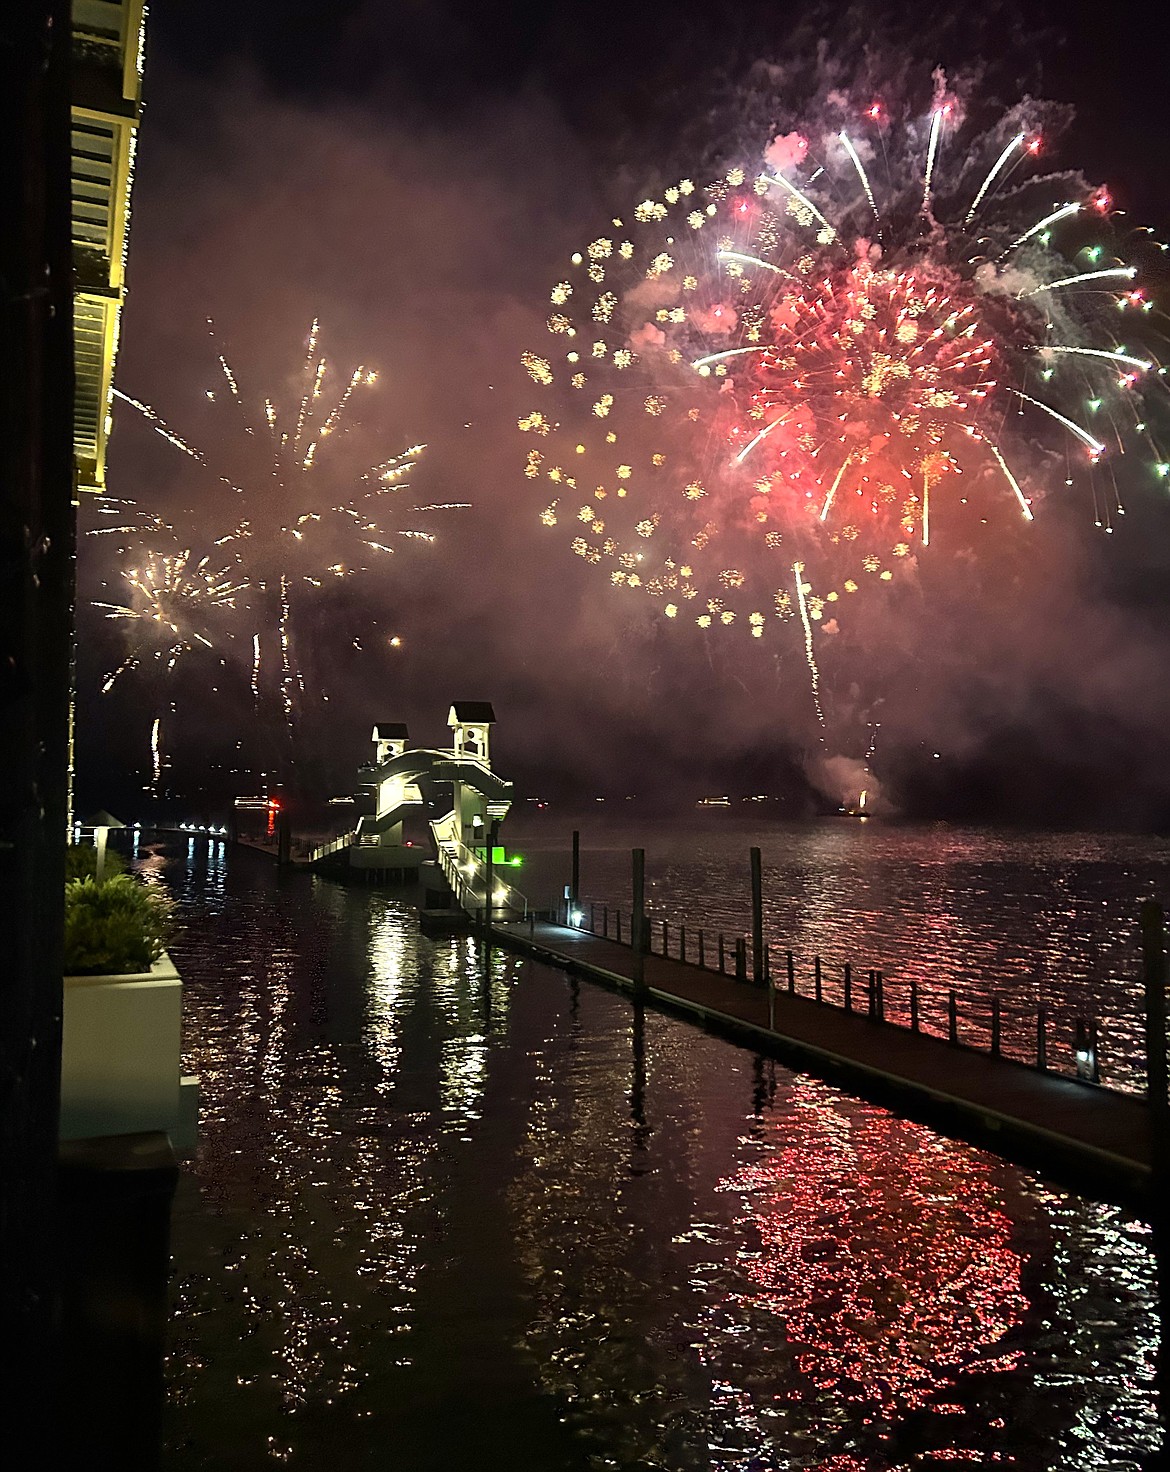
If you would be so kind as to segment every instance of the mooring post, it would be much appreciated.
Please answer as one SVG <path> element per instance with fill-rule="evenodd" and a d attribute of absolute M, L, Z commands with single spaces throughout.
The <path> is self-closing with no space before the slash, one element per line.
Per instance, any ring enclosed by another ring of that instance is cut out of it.
<path fill-rule="evenodd" d="M 1153 1199 L 1162 1200 L 1170 1173 L 1170 1104 L 1167 1086 L 1167 1014 L 1163 908 L 1155 902 L 1147 901 L 1142 905 L 1140 920 L 1142 945 L 1145 1010 L 1146 1089 L 1150 1115 L 1150 1130 L 1153 1147 L 1154 1184 Z M 1159 1211 L 1164 1221 L 1166 1213 L 1164 1206 Z M 1163 1284 L 1164 1294 L 1170 1285 Z"/>
<path fill-rule="evenodd" d="M 752 846 L 750 853 L 752 915 L 753 982 L 758 986 L 763 985 L 765 969 L 764 964 L 761 849 Z"/>
<path fill-rule="evenodd" d="M 789 949 L 786 954 L 787 989 L 790 994 L 795 994 L 795 969 L 793 952 Z"/>
<path fill-rule="evenodd" d="M 991 1053 L 993 1057 L 999 1057 L 1001 1053 L 1001 1021 L 1000 1000 L 998 994 L 993 994 L 992 1001 L 991 1024 Z"/>
<path fill-rule="evenodd" d="M 725 974 L 725 940 L 723 932 L 719 932 L 718 937 L 718 969 L 721 974 Z"/>
<path fill-rule="evenodd" d="M 572 830 L 572 858 L 570 896 L 570 921 L 579 908 L 580 872 L 580 835 L 579 830 Z"/>
<path fill-rule="evenodd" d="M 814 991 L 815 1001 L 820 1004 L 823 999 L 821 958 L 817 954 L 814 958 Z"/>
<path fill-rule="evenodd" d="M 918 985 L 916 977 L 911 977 L 910 1007 L 911 1029 L 915 1033 L 919 1031 Z"/>
<path fill-rule="evenodd" d="M 1037 1012 L 1036 1061 L 1036 1068 L 1047 1071 L 1046 1009 L 1041 1005 Z"/>
<path fill-rule="evenodd" d="M 953 1045 L 958 1044 L 957 1015 L 957 999 L 955 989 L 950 989 L 948 993 L 948 1041 Z"/>
<path fill-rule="evenodd" d="M 735 977 L 738 982 L 747 982 L 747 941 L 746 936 L 736 936 L 735 945 Z"/>
<path fill-rule="evenodd" d="M 639 848 L 632 851 L 632 870 L 633 912 L 631 920 L 631 943 L 633 950 L 633 978 L 636 994 L 640 997 L 644 987 L 645 934 L 644 883 L 644 850 Z"/>
<path fill-rule="evenodd" d="M 851 963 L 844 963 L 843 986 L 844 1007 L 847 1012 L 852 1012 L 852 986 Z"/>

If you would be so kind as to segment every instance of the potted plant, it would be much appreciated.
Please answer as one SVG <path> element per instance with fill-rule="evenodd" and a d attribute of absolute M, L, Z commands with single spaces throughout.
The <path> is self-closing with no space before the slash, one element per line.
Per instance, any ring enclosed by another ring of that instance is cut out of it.
<path fill-rule="evenodd" d="M 121 871 L 98 882 L 81 848 L 68 855 L 66 887 L 61 1109 L 62 1140 L 164 1130 L 180 1153 L 193 1147 L 193 1113 L 198 1081 L 181 1079 L 181 981 L 164 947 L 172 923 L 169 901 L 157 890 Z"/>

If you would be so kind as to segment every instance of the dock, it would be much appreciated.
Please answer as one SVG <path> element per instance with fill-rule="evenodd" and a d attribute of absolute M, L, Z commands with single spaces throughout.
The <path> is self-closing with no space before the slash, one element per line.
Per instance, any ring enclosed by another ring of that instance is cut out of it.
<path fill-rule="evenodd" d="M 859 1013 L 795 995 L 770 983 L 762 987 L 673 957 L 643 953 L 643 987 L 635 988 L 636 957 L 630 945 L 582 929 L 531 919 L 492 923 L 491 938 L 495 944 L 623 992 L 655 1008 L 683 1016 L 742 1045 L 841 1085 L 943 1132 L 988 1149 L 1079 1193 L 1146 1210 L 1153 1200 L 1153 1139 L 1151 1110 L 1145 1100 L 971 1049 Z"/>

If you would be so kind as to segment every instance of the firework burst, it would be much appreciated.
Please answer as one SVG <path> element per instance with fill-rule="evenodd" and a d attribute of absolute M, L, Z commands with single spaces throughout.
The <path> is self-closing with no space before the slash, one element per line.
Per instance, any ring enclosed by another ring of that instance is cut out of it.
<path fill-rule="evenodd" d="M 1150 424 L 1166 385 L 1150 340 L 1150 301 L 1141 276 L 1150 236 L 1123 230 L 1108 195 L 1074 176 L 1039 173 L 1048 108 L 1024 103 L 976 137 L 959 102 L 939 80 L 926 113 L 892 120 L 873 100 L 832 95 L 810 126 L 773 139 L 756 168 L 734 167 L 705 187 L 684 178 L 578 252 L 551 293 L 548 347 L 522 359 L 541 399 L 518 423 L 529 440 L 525 475 L 544 486 L 542 521 L 568 531 L 573 552 L 605 571 L 614 587 L 654 598 L 667 619 L 690 619 L 703 630 L 738 627 L 761 639 L 772 621 L 795 621 L 803 637 L 818 714 L 816 644 L 863 595 L 910 573 L 942 541 L 958 546 L 1001 534 L 1008 516 L 1026 524 L 1047 485 L 1084 481 L 1098 526 L 1111 531 L 1123 508 L 1116 467 L 1127 451 L 1143 449 L 1156 476 L 1168 471 Z"/>
<path fill-rule="evenodd" d="M 234 611 L 245 584 L 233 580 L 227 570 L 209 570 L 209 556 L 193 562 L 190 550 L 169 554 L 147 553 L 142 566 L 125 570 L 122 575 L 127 585 L 126 603 L 94 602 L 111 619 L 127 622 L 134 646 L 123 662 L 107 675 L 101 690 L 107 694 L 122 673 L 150 659 L 161 663 L 169 674 L 183 656 L 201 647 L 215 648 L 217 626 Z"/>
<path fill-rule="evenodd" d="M 320 349 L 320 324 L 314 320 L 289 402 L 282 404 L 276 394 L 250 397 L 208 322 L 220 379 L 204 396 L 225 421 L 204 437 L 216 447 L 213 453 L 176 428 L 153 406 L 116 390 L 116 396 L 137 411 L 160 437 L 208 472 L 199 515 L 214 556 L 229 565 L 221 577 L 242 617 L 251 621 L 250 636 L 237 641 L 250 655 L 252 692 L 258 703 L 265 688 L 275 686 L 286 722 L 291 726 L 298 697 L 305 691 L 305 678 L 296 656 L 297 604 L 307 590 L 366 572 L 402 542 L 434 542 L 435 536 L 425 521 L 434 513 L 467 508 L 465 501 L 413 505 L 408 498 L 410 476 L 426 446 L 419 443 L 389 458 L 369 458 L 369 436 L 357 414 L 358 401 L 375 387 L 378 374 L 364 365 L 340 375 Z M 95 530 L 135 533 L 140 546 L 168 525 L 156 517 L 135 518 L 136 508 L 123 502 L 122 526 Z"/>

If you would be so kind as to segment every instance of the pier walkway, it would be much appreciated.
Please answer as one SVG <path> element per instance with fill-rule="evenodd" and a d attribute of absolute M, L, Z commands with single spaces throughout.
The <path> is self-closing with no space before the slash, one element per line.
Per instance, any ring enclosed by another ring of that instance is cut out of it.
<path fill-rule="evenodd" d="M 1086 1195 L 1143 1207 L 1151 1201 L 1152 1155 L 1151 1111 L 1144 1100 L 980 1052 L 772 987 L 770 1027 L 768 989 L 676 959 L 649 952 L 642 957 L 646 1002 L 691 1016 L 711 1030 L 878 1100 L 945 1132 L 986 1147 Z M 635 956 L 630 945 L 583 930 L 542 921 L 493 923 L 492 939 L 500 945 L 632 994 Z"/>

